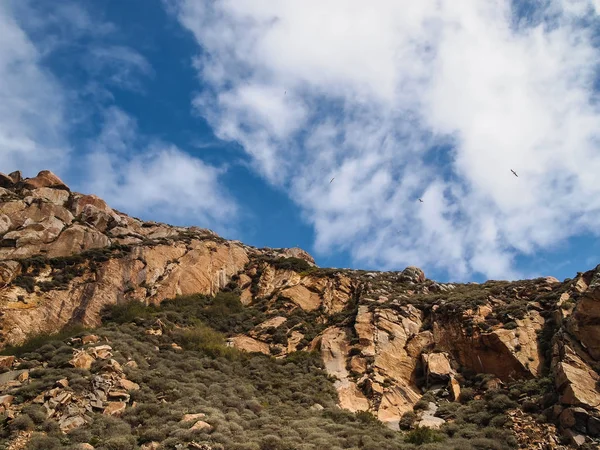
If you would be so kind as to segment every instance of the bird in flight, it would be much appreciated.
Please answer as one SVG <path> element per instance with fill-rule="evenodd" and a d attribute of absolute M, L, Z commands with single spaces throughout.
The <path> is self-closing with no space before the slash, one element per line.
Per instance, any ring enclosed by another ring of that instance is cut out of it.
<path fill-rule="evenodd" d="M 422 203 L 423 201 L 420 197 L 418 200 Z"/>
<path fill-rule="evenodd" d="M 513 170 L 511 168 L 511 172 L 517 177 L 518 177 L 517 173 Z"/>
<path fill-rule="evenodd" d="M 334 176 L 330 181 L 330 185 L 332 183 L 335 178 Z"/>

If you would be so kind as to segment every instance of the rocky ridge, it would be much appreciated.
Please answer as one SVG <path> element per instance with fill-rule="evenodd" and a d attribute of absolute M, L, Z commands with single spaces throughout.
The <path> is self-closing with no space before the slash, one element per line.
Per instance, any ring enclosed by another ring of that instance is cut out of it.
<path fill-rule="evenodd" d="M 508 389 L 513 383 L 543 381 L 547 387 L 543 392 L 524 389 L 521 402 L 559 428 L 564 439 L 574 446 L 593 445 L 600 437 L 600 392 L 598 388 L 600 267 L 561 282 L 551 277 L 513 282 L 489 281 L 483 284 L 443 284 L 427 279 L 421 270 L 412 266 L 400 272 L 374 272 L 317 268 L 309 254 L 299 249 L 260 249 L 223 239 L 208 229 L 175 227 L 136 219 L 112 209 L 96 196 L 74 193 L 55 175 L 45 170 L 33 178 L 23 178 L 19 172 L 0 176 L 0 329 L 2 346 L 19 344 L 34 332 L 54 332 L 68 325 L 99 326 L 102 307 L 134 300 L 153 305 L 177 296 L 201 293 L 211 295 L 224 290 L 238 293 L 243 304 L 263 313 L 264 320 L 244 332 L 230 334 L 229 345 L 248 351 L 268 354 L 281 358 L 300 349 L 320 351 L 328 373 L 334 376 L 341 407 L 353 411 L 368 411 L 395 430 L 401 427 L 403 417 L 422 403 L 416 420 L 423 426 L 437 428 L 445 421 L 437 409 L 438 404 L 460 400 L 473 386 L 473 374 L 488 374 L 476 385 L 488 389 Z M 81 415 L 87 408 L 104 402 L 125 403 L 126 391 L 109 398 L 108 394 L 120 383 L 117 369 L 104 377 L 106 397 L 68 398 Z M 100 357 L 94 346 L 73 354 L 74 364 L 88 364 Z M 513 416 L 513 422 L 533 427 L 520 409 Z M 49 394 L 38 400 L 50 406 L 61 401 Z M 13 372 L 4 392 L 22 376 Z M 559 448 L 556 440 L 545 448 Z"/>

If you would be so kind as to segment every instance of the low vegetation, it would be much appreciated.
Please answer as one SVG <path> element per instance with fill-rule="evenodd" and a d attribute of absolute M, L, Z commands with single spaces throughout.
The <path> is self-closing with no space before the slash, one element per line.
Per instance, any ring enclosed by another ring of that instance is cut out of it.
<path fill-rule="evenodd" d="M 318 354 L 300 351 L 279 359 L 260 354 L 243 353 L 227 346 L 224 333 L 241 332 L 264 320 L 264 313 L 257 307 L 243 308 L 234 293 L 228 292 L 213 297 L 187 295 L 150 308 L 133 302 L 108 308 L 103 314 L 103 326 L 92 331 L 112 345 L 114 358 L 122 365 L 133 359 L 138 368 L 125 367 L 127 379 L 139 384 L 140 390 L 132 392 L 132 403 L 119 418 L 91 412 L 90 423 L 62 435 L 55 421 L 46 418 L 40 407 L 29 402 L 62 378 L 67 378 L 72 389 L 82 395 L 91 390 L 93 377 L 103 366 L 95 362 L 90 370 L 74 369 L 68 364 L 74 350 L 67 337 L 90 333 L 72 329 L 55 336 L 39 336 L 19 347 L 7 349 L 5 353 L 20 355 L 31 368 L 31 383 L 23 385 L 15 394 L 15 404 L 26 404 L 17 420 L 3 421 L 0 447 L 19 430 L 30 430 L 34 433 L 28 449 L 74 449 L 77 444 L 87 442 L 99 450 L 134 450 L 144 443 L 158 441 L 168 450 L 192 441 L 209 445 L 211 449 L 246 450 L 390 449 L 458 450 L 515 448 L 512 434 L 502 427 L 506 420 L 504 413 L 490 405 L 499 404 L 506 408 L 512 405 L 510 397 L 468 401 L 463 405 L 455 403 L 440 410 L 449 421 L 439 432 L 414 426 L 415 416 L 405 415 L 401 426 L 407 431 L 393 432 L 366 412 L 354 414 L 337 408 L 337 394 Z M 211 429 L 194 431 L 180 421 L 184 414 L 203 413 Z M 292 326 L 310 327 L 313 322 L 299 314 L 288 319 Z M 148 329 L 159 327 L 163 330 L 162 335 L 148 334 Z M 182 351 L 173 347 L 173 343 L 182 346 Z"/>

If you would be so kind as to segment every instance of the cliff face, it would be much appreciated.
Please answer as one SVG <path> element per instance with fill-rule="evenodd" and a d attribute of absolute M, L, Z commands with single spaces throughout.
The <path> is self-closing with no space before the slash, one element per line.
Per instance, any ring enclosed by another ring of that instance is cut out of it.
<path fill-rule="evenodd" d="M 335 377 L 341 407 L 354 411 L 369 411 L 396 430 L 404 413 L 411 411 L 427 392 L 458 401 L 467 378 L 474 374 L 488 374 L 485 382 L 501 388 L 517 380 L 546 380 L 553 385 L 545 397 L 533 399 L 548 418 L 559 425 L 574 444 L 600 437 L 600 392 L 597 387 L 600 352 L 600 267 L 563 283 L 551 277 L 513 282 L 492 281 L 482 284 L 441 284 L 427 279 L 420 269 L 410 267 L 401 272 L 371 272 L 317 268 L 309 254 L 299 249 L 257 249 L 235 241 L 224 240 L 208 229 L 175 227 L 136 219 L 112 209 L 97 196 L 74 193 L 54 174 L 44 171 L 34 178 L 23 180 L 19 172 L 0 176 L 0 345 L 22 343 L 30 334 L 55 331 L 69 324 L 99 325 L 102 307 L 133 300 L 151 304 L 183 294 L 214 294 L 223 289 L 239 292 L 242 303 L 265 312 L 266 320 L 244 334 L 230 335 L 230 345 L 281 357 L 298 350 L 319 350 L 329 373 Z M 437 427 L 445 420 L 424 411 L 418 416 L 424 426 Z"/>

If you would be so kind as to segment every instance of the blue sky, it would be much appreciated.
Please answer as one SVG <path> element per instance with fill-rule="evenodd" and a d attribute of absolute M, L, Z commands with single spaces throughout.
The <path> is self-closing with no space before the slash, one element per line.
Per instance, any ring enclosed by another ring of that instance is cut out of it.
<path fill-rule="evenodd" d="M 600 264 L 597 234 L 600 224 L 600 183 L 595 182 L 600 168 L 600 110 L 598 106 L 598 2 L 590 0 L 551 0 L 536 3 L 472 0 L 451 7 L 429 2 L 381 0 L 368 7 L 361 1 L 304 2 L 300 1 L 89 0 L 54 2 L 8 0 L 0 5 L 0 155 L 0 171 L 22 170 L 29 176 L 49 167 L 75 190 L 98 194 L 116 208 L 137 217 L 176 224 L 206 226 L 226 237 L 260 247 L 303 247 L 323 266 L 400 270 L 409 264 L 422 267 L 430 279 L 463 281 L 552 275 L 562 279 Z"/>

